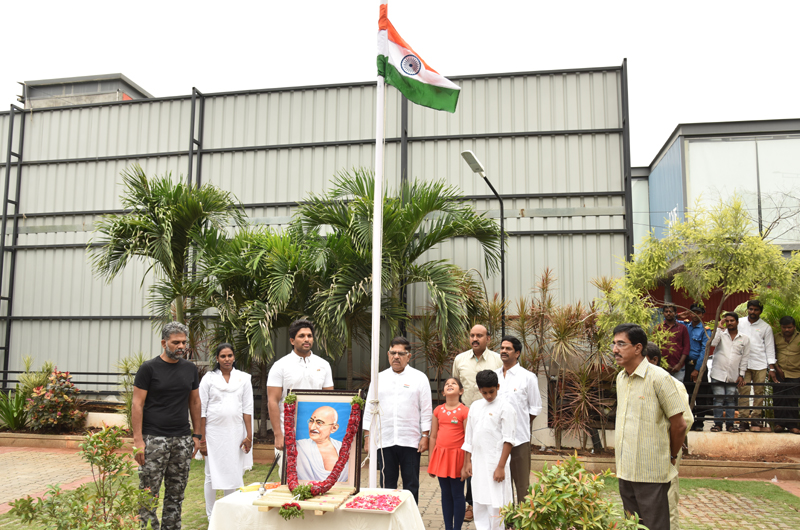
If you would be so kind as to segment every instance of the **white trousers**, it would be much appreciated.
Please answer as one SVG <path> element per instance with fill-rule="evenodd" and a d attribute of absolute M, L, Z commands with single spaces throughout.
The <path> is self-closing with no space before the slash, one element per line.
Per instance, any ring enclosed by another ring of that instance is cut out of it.
<path fill-rule="evenodd" d="M 205 472 L 204 493 L 207 517 L 210 518 L 211 516 L 216 499 L 216 490 L 212 488 L 212 484 L 208 466 L 206 466 Z M 223 496 L 226 496 L 236 491 L 235 487 L 235 489 L 223 490 Z"/>
<path fill-rule="evenodd" d="M 473 506 L 474 521 L 476 530 L 500 530 L 502 526 L 502 522 L 499 513 L 499 509 L 486 504 L 474 503 Z"/>

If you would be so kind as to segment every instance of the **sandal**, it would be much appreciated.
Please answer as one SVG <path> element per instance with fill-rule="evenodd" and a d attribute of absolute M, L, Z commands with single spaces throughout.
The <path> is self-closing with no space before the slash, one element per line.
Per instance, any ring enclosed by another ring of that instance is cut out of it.
<path fill-rule="evenodd" d="M 790 432 L 794 434 L 796 434 L 800 435 L 800 429 L 796 428 L 792 428 Z"/>
<path fill-rule="evenodd" d="M 474 519 L 473 509 L 472 506 L 467 506 L 466 510 L 465 511 L 464 522 L 472 522 Z"/>
<path fill-rule="evenodd" d="M 712 427 L 711 426 L 710 432 L 719 432 L 721 431 L 721 427 L 716 425 Z"/>
<path fill-rule="evenodd" d="M 775 425 L 773 430 L 775 433 L 779 433 L 784 431 L 785 429 L 783 426 L 779 425 Z"/>
<path fill-rule="evenodd" d="M 734 426 L 729 429 L 728 428 L 728 432 L 734 433 L 738 433 L 740 432 L 739 428 L 738 428 Z"/>

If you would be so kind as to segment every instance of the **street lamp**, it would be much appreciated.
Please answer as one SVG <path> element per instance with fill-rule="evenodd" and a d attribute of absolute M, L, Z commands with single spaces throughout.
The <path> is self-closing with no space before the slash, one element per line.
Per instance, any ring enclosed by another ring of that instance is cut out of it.
<path fill-rule="evenodd" d="M 504 207 L 502 199 L 494 187 L 485 175 L 484 167 L 471 150 L 466 150 L 461 153 L 462 156 L 474 173 L 478 173 L 484 180 L 499 201 L 500 207 L 500 222 L 501 242 L 500 255 L 501 277 L 501 300 L 502 304 L 501 309 L 501 334 L 505 337 L 505 282 L 504 249 L 505 238 L 504 227 Z"/>

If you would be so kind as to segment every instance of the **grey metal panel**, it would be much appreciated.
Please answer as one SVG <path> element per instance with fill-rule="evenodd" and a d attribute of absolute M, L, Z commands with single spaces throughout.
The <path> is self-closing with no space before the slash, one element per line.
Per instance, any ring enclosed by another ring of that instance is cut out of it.
<path fill-rule="evenodd" d="M 485 194 L 489 191 L 483 180 L 473 173 L 463 161 L 459 153 L 466 149 L 472 150 L 485 166 L 487 176 L 501 194 L 567 192 L 621 191 L 623 187 L 622 177 L 621 134 L 589 134 L 570 136 L 553 136 L 518 138 L 489 138 L 481 140 L 445 140 L 410 143 L 409 170 L 411 178 L 443 178 L 451 184 L 458 186 L 466 195 Z"/>
<path fill-rule="evenodd" d="M 122 178 L 119 174 L 134 163 L 139 163 L 149 176 L 163 176 L 171 172 L 173 179 L 179 179 L 186 171 L 188 160 L 186 156 L 147 158 L 139 160 L 120 160 L 23 166 L 23 173 L 20 211 L 24 213 L 59 212 L 82 210 L 97 210 L 118 209 L 122 207 L 119 197 L 122 191 Z"/>
<path fill-rule="evenodd" d="M 322 194 L 327 190 L 330 182 L 337 173 L 357 167 L 374 167 L 374 144 L 353 146 L 338 146 L 231 153 L 212 153 L 204 156 L 202 181 L 216 185 L 233 193 L 243 203 L 300 201 L 310 193 Z M 388 167 L 399 164 L 399 144 L 388 144 L 385 153 Z"/>
<path fill-rule="evenodd" d="M 26 140 L 25 159 L 29 161 L 120 155 L 187 150 L 189 143 L 189 115 L 191 102 L 184 100 L 156 101 L 134 105 L 88 106 L 64 109 L 52 108 L 26 113 Z"/>
<path fill-rule="evenodd" d="M 410 136 L 446 135 L 459 134 L 613 128 L 622 127 L 619 103 L 620 77 L 619 69 L 606 72 L 600 72 L 530 75 L 458 80 L 461 91 L 457 113 L 432 112 L 427 108 L 411 105 Z"/>
<path fill-rule="evenodd" d="M 513 302 L 521 296 L 529 296 L 536 284 L 536 280 L 547 267 L 551 268 L 558 280 L 554 294 L 556 300 L 562 303 L 573 303 L 580 301 L 588 305 L 598 294 L 597 289 L 590 284 L 590 280 L 602 276 L 617 277 L 621 275 L 625 252 L 625 234 L 609 234 L 605 235 L 574 235 L 509 237 L 506 255 L 506 297 Z M 485 282 L 488 294 L 500 293 L 500 273 L 486 277 L 482 253 L 477 243 L 458 238 L 427 254 L 423 259 L 449 259 L 463 268 L 479 271 Z M 417 286 L 409 291 L 409 305 L 417 315 L 429 301 L 423 286 Z M 613 224 L 624 229 L 621 220 Z"/>
<path fill-rule="evenodd" d="M 0 114 L 0 164 L 4 164 L 6 162 L 8 142 L 8 133 L 10 113 Z M 4 182 L 5 174 L 5 165 L 0 168 L 0 176 L 1 174 Z"/>
<path fill-rule="evenodd" d="M 375 86 L 356 86 L 306 90 L 209 97 L 205 101 L 206 124 L 203 148 L 217 148 L 366 139 L 375 137 Z M 390 107 L 399 108 L 395 96 L 389 100 Z"/>
<path fill-rule="evenodd" d="M 154 357 L 158 351 L 160 337 L 153 331 L 149 321 L 128 321 L 124 322 L 102 321 L 87 322 L 53 321 L 44 322 L 34 321 L 13 323 L 14 351 L 19 353 L 11 356 L 10 370 L 23 370 L 22 358 L 29 353 L 34 359 L 34 368 L 38 368 L 43 361 L 51 360 L 59 369 L 74 372 L 117 372 L 116 365 L 122 358 L 144 351 L 146 358 Z M 88 376 L 74 375 L 73 381 L 90 380 L 117 381 L 115 376 Z M 115 385 L 95 385 L 77 384 L 79 390 L 116 390 Z"/>
<path fill-rule="evenodd" d="M 94 277 L 85 250 L 81 248 L 32 250 L 18 252 L 15 284 L 17 289 L 13 307 L 15 316 L 113 316 L 146 315 L 145 305 L 148 287 L 152 282 L 152 274 L 147 275 L 142 286 L 142 279 L 147 268 L 143 262 L 133 262 L 110 284 Z M 41 234 L 34 237 L 44 240 L 56 239 L 49 234 Z"/>

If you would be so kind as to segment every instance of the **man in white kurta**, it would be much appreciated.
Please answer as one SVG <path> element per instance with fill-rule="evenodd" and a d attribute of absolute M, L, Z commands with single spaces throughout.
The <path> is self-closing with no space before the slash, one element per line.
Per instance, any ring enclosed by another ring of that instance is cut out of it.
<path fill-rule="evenodd" d="M 403 337 L 396 337 L 391 341 L 388 353 L 390 368 L 378 374 L 378 396 L 374 391 L 374 386 L 370 385 L 363 422 L 365 434 L 365 451 L 369 450 L 369 443 L 375 443 L 378 449 L 378 468 L 381 472 L 379 485 L 383 488 L 397 489 L 398 479 L 402 474 L 403 488 L 412 492 L 415 500 L 419 505 L 419 478 L 421 453 L 427 451 L 432 418 L 432 401 L 430 383 L 426 374 L 407 365 L 411 359 L 410 342 Z M 374 430 L 369 430 L 375 413 L 379 412 Z"/>
<path fill-rule="evenodd" d="M 299 480 L 321 481 L 326 479 L 335 465 L 343 442 L 331 438 L 331 434 L 339 430 L 338 415 L 335 409 L 329 406 L 323 406 L 315 410 L 311 415 L 308 422 L 309 437 L 297 441 L 296 445 L 298 453 L 297 458 L 297 475 Z M 344 467 L 337 482 L 346 482 L 348 478 L 348 468 Z"/>
<path fill-rule="evenodd" d="M 293 349 L 290 353 L 275 362 L 269 372 L 267 379 L 267 392 L 269 407 L 269 416 L 275 438 L 275 444 L 276 457 L 281 454 L 284 447 L 283 416 L 283 400 L 290 390 L 329 390 L 333 389 L 332 371 L 329 363 L 312 352 L 314 327 L 309 320 L 298 320 L 289 325 L 289 339 Z"/>
<path fill-rule="evenodd" d="M 211 515 L 216 490 L 223 490 L 226 496 L 243 485 L 243 472 L 252 468 L 253 462 L 252 451 L 244 452 L 240 447 L 247 434 L 242 415 L 253 416 L 253 395 L 250 374 L 232 368 L 228 382 L 218 369 L 205 374 L 199 385 L 199 392 L 201 403 L 201 417 L 205 419 L 205 438 L 208 455 L 205 459 L 206 480 L 205 485 L 207 517 Z"/>
<path fill-rule="evenodd" d="M 504 366 L 496 370 L 500 383 L 499 396 L 506 399 L 514 409 L 516 415 L 515 438 L 510 458 L 511 475 L 516 491 L 517 502 L 522 502 L 527 494 L 530 482 L 531 458 L 530 444 L 531 440 L 531 425 L 536 416 L 540 414 L 542 409 L 542 402 L 536 375 L 522 367 L 518 361 L 522 351 L 522 344 L 515 336 L 504 336 L 501 341 L 500 356 Z"/>
<path fill-rule="evenodd" d="M 511 483 L 509 455 L 515 439 L 516 412 L 506 399 L 497 395 L 497 386 L 502 387 L 497 381 L 497 373 L 488 370 L 478 373 L 479 388 L 484 399 L 474 402 L 470 408 L 466 427 L 465 440 L 462 448 L 466 453 L 464 478 L 471 473 L 475 530 L 498 530 L 502 527 L 499 512 L 501 507 L 513 501 Z M 492 388 L 490 384 L 480 384 L 482 374 L 490 374 L 494 377 L 493 381 L 496 386 Z M 497 481 L 499 469 L 503 470 L 503 480 Z"/>

